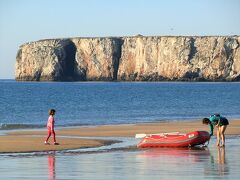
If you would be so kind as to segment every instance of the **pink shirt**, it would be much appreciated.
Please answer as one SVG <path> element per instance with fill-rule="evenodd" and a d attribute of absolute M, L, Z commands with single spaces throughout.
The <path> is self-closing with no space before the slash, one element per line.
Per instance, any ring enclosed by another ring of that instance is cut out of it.
<path fill-rule="evenodd" d="M 51 114 L 48 119 L 47 127 L 52 129 L 53 131 L 54 127 L 54 121 L 55 123 L 54 118 Z"/>

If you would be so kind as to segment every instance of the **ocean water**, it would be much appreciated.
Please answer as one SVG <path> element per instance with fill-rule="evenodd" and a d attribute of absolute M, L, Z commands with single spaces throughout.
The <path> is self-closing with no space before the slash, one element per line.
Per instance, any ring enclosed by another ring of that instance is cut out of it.
<path fill-rule="evenodd" d="M 223 179 L 235 180 L 240 178 L 240 173 L 239 168 L 240 164 L 239 137 L 235 136 L 228 136 L 226 140 L 226 148 L 219 148 L 215 147 L 215 143 L 211 143 L 208 148 L 196 148 L 192 149 L 186 148 L 164 148 L 142 149 L 134 149 L 125 151 L 121 150 L 104 151 L 104 152 L 99 151 L 89 153 L 63 151 L 59 152 L 51 152 L 30 154 L 0 154 L 0 177 L 5 180 L 12 179 L 47 179 L 51 180 L 60 179 L 75 179 L 98 180 L 114 179 L 115 180 L 129 180 L 136 179 L 140 180 L 153 179 Z M 212 141 L 216 141 L 215 137 Z"/>
<path fill-rule="evenodd" d="M 7 129 L 41 127 L 45 126 L 48 116 L 48 109 L 52 108 L 56 109 L 56 126 L 60 126 L 119 124 L 163 121 L 200 119 L 208 116 L 214 113 L 220 113 L 230 119 L 240 118 L 240 82 L 233 83 L 225 82 L 221 83 L 203 82 L 198 83 L 188 82 L 17 82 L 13 80 L 0 80 L 0 129 Z"/>
<path fill-rule="evenodd" d="M 0 80 L 0 117 L 1 129 L 29 128 L 45 126 L 48 115 L 48 109 L 53 108 L 57 109 L 56 120 L 56 126 L 87 125 L 115 124 L 181 120 L 199 119 L 208 116 L 213 113 L 220 113 L 230 119 L 240 118 L 240 83 L 209 83 L 163 82 L 139 83 L 123 82 L 18 82 L 6 80 Z M 93 180 L 100 179 L 104 180 L 109 179 L 137 179 L 141 180 L 152 179 L 240 179 L 240 151 L 239 136 L 226 136 L 226 148 L 215 148 L 216 137 L 212 138 L 207 148 L 168 148 L 140 149 L 134 148 L 139 140 L 132 137 L 125 138 L 117 137 L 122 142 L 107 146 L 83 149 L 28 153 L 18 153 L 0 154 L 0 178 L 5 180 L 12 179 L 86 179 Z"/>

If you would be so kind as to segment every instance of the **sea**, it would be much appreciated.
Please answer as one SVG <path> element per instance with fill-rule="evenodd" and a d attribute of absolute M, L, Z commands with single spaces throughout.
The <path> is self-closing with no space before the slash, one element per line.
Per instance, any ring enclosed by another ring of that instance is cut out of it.
<path fill-rule="evenodd" d="M 39 128 L 45 126 L 48 118 L 48 110 L 52 108 L 56 110 L 56 127 L 85 126 L 105 125 L 126 124 L 132 124 L 150 122 L 173 121 L 180 121 L 199 120 L 217 112 L 231 120 L 240 118 L 240 82 L 17 82 L 14 80 L 0 80 L 0 130 L 31 128 Z"/>
<path fill-rule="evenodd" d="M 48 110 L 52 108 L 56 109 L 56 126 L 61 128 L 75 126 L 90 126 L 114 124 L 134 124 L 148 122 L 175 121 L 184 121 L 199 120 L 212 114 L 219 113 L 231 120 L 240 119 L 240 82 L 234 82 L 110 82 L 17 82 L 13 80 L 0 80 L 0 129 L 4 132 L 11 130 L 29 128 L 40 128 L 45 126 L 48 116 Z M 104 180 L 161 179 L 239 179 L 240 153 L 239 135 L 227 135 L 226 140 L 226 148 L 216 147 L 216 136 L 212 137 L 208 147 L 178 148 L 169 148 L 137 149 L 136 145 L 139 140 L 132 137 L 107 137 L 111 139 L 120 142 L 107 146 L 69 150 L 26 153 L 0 153 L 0 179 L 8 180 L 17 179 L 47 179 L 51 180 L 62 179 Z M 91 137 L 95 139 L 104 137 Z"/>

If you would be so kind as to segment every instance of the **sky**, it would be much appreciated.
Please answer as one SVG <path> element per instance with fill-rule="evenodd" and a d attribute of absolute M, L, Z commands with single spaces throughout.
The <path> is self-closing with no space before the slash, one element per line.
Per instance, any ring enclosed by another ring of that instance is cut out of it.
<path fill-rule="evenodd" d="M 117 36 L 133 36 L 139 34 L 147 36 L 163 36 L 167 35 L 178 36 L 196 36 L 233 35 L 240 35 L 240 0 L 0 0 L 0 79 L 15 79 L 15 68 L 16 56 L 19 46 L 27 42 L 43 39 L 78 37 L 94 37 Z"/>

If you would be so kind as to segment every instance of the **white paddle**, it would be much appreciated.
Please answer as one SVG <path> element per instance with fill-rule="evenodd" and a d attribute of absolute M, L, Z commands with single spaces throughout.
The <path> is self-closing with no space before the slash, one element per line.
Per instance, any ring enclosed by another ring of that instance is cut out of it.
<path fill-rule="evenodd" d="M 166 135 L 170 135 L 179 134 L 179 132 L 169 132 L 171 133 L 166 133 L 152 134 L 137 134 L 136 133 L 135 138 L 143 138 L 147 136 L 156 135 L 162 136 Z"/>

